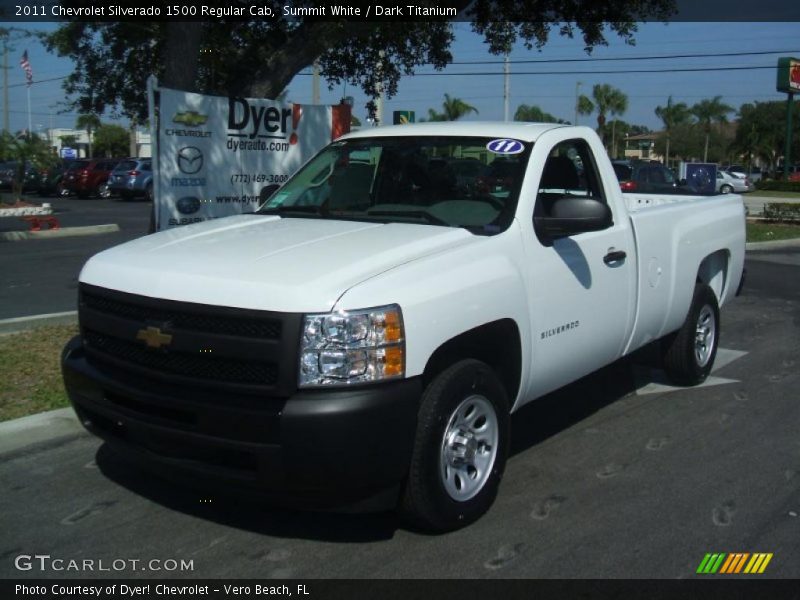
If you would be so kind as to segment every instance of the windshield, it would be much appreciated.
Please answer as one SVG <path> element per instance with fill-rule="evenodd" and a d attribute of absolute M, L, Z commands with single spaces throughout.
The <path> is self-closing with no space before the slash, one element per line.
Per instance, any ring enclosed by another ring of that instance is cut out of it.
<path fill-rule="evenodd" d="M 268 199 L 258 212 L 291 217 L 346 219 L 462 227 L 479 234 L 490 235 L 504 231 L 513 219 L 518 195 L 531 145 L 514 140 L 467 137 L 433 137 L 413 136 L 346 140 L 331 144 L 313 159 Z M 500 153 L 489 148 L 504 150 Z"/>

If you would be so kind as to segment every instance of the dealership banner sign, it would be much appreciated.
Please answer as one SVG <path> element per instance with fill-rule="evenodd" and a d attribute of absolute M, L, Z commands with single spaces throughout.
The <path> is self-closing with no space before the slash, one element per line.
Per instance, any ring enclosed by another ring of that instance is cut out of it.
<path fill-rule="evenodd" d="M 275 184 L 280 185 L 318 151 L 332 140 L 349 131 L 350 107 L 345 105 L 333 106 L 289 104 L 263 99 L 218 97 L 163 88 L 152 87 L 151 108 L 157 103 L 157 116 L 155 180 L 156 226 L 158 230 L 256 210 L 262 189 Z"/>

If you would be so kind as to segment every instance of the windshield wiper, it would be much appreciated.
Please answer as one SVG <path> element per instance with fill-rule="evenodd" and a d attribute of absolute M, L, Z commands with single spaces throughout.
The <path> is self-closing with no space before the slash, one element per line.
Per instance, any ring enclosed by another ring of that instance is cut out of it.
<path fill-rule="evenodd" d="M 366 213 L 366 217 L 376 216 L 380 217 L 381 216 L 389 217 L 393 216 L 400 217 L 406 217 L 422 219 L 433 225 L 452 226 L 451 224 L 432 214 L 423 210 L 371 210 Z"/>
<path fill-rule="evenodd" d="M 274 207 L 264 208 L 258 211 L 257 214 L 277 214 L 281 215 L 289 213 L 315 214 L 323 216 L 327 215 L 328 213 L 327 209 L 322 206 L 308 205 L 295 206 L 289 205 L 282 205 Z"/>

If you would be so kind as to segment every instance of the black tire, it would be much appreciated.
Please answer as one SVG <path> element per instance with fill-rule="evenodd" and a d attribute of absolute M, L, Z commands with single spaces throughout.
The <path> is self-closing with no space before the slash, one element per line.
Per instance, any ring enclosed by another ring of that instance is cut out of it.
<path fill-rule="evenodd" d="M 112 195 L 112 193 L 107 182 L 103 182 L 97 187 L 96 194 L 99 198 L 106 199 L 110 198 Z"/>
<path fill-rule="evenodd" d="M 732 192 L 733 188 L 729 185 L 725 185 L 721 186 L 720 191 L 721 194 L 728 194 Z"/>
<path fill-rule="evenodd" d="M 670 379 L 676 384 L 690 386 L 702 383 L 712 370 L 717 350 L 720 331 L 719 310 L 716 295 L 708 285 L 698 282 L 695 287 L 692 303 L 686 319 L 681 329 L 662 340 L 663 356 L 663 366 Z M 699 340 L 697 336 L 701 329 L 705 330 L 705 342 Z"/>
<path fill-rule="evenodd" d="M 144 197 L 146 201 L 151 202 L 153 201 L 153 183 L 151 182 L 146 185 Z"/>
<path fill-rule="evenodd" d="M 508 454 L 510 431 L 509 405 L 505 389 L 489 366 L 477 360 L 468 359 L 459 361 L 437 375 L 425 389 L 418 415 L 418 424 L 410 468 L 400 505 L 401 512 L 413 525 L 427 531 L 440 532 L 458 529 L 476 520 L 488 510 L 496 497 Z M 466 462 L 455 469 L 447 461 L 447 455 L 458 461 L 452 453 L 459 448 L 464 450 Z M 446 432 L 465 431 L 462 445 L 446 443 Z M 459 489 L 465 499 L 455 499 L 447 488 L 456 491 L 458 481 L 465 481 Z M 470 417 L 463 420 L 463 430 L 455 427 L 459 417 Z M 475 459 L 470 473 L 468 464 L 470 458 Z M 497 439 L 494 448 L 486 440 Z M 487 461 L 480 469 L 475 467 L 483 461 Z M 478 426 L 483 417 L 484 425 Z M 483 427 L 484 433 L 476 433 Z"/>

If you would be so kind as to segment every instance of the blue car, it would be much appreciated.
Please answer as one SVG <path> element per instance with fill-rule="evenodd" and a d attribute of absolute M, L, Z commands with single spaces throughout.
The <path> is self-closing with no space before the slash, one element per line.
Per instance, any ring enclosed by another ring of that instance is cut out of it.
<path fill-rule="evenodd" d="M 118 194 L 122 200 L 128 200 L 137 197 L 142 197 L 151 202 L 153 198 L 153 181 L 152 162 L 150 158 L 131 158 L 120 161 L 109 177 L 108 182 L 108 189 L 111 194 Z"/>

